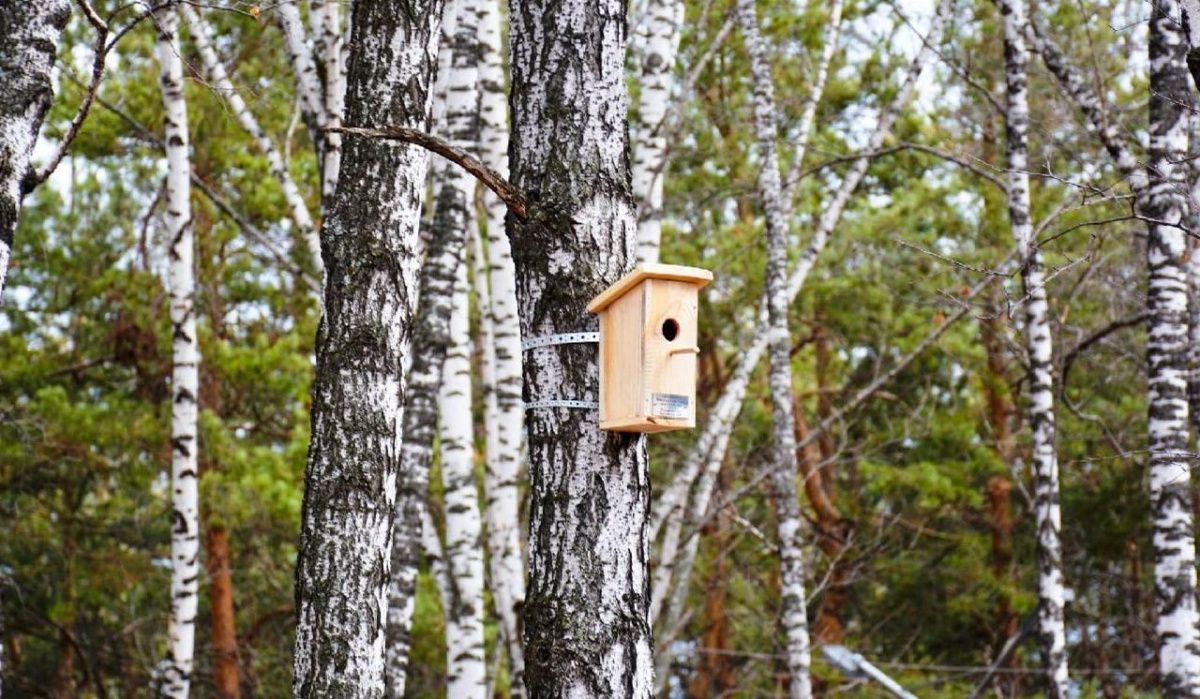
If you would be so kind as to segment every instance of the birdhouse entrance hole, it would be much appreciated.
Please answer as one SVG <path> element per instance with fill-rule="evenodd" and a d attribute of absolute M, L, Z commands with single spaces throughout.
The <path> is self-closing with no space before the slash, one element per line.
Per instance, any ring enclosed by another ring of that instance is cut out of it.
<path fill-rule="evenodd" d="M 679 325 L 677 321 L 669 318 L 662 323 L 662 333 L 665 339 L 669 342 L 673 341 L 678 336 L 679 330 Z"/>

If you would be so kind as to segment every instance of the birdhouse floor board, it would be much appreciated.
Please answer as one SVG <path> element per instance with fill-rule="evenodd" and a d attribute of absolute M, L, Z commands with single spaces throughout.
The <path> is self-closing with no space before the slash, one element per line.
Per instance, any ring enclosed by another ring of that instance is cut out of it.
<path fill-rule="evenodd" d="M 635 418 L 601 421 L 600 426 L 601 430 L 620 432 L 653 433 L 687 429 L 694 427 L 693 422 L 688 420 L 680 420 L 649 418 Z"/>

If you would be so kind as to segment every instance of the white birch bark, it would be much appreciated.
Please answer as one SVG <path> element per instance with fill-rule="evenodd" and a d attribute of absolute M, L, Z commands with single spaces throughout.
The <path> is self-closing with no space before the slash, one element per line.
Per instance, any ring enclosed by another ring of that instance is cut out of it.
<path fill-rule="evenodd" d="M 1179 4 L 1180 18 L 1180 24 L 1187 42 L 1186 64 L 1193 79 L 1193 89 L 1200 89 L 1200 0 L 1180 0 Z"/>
<path fill-rule="evenodd" d="M 660 551 L 659 564 L 654 571 L 650 609 L 651 623 L 656 623 L 671 586 L 689 492 L 700 476 L 702 464 L 709 465 L 696 489 L 702 508 L 706 508 L 719 465 L 724 455 L 727 434 L 739 412 L 752 372 L 765 350 L 765 334 L 762 343 L 755 342 L 741 358 L 742 362 L 729 381 L 710 414 L 701 435 L 680 472 L 664 494 L 655 504 L 651 519 L 650 540 L 655 540 L 665 524 L 666 528 Z M 796 134 L 792 166 L 783 200 L 790 205 L 794 185 L 810 139 L 816 112 L 822 97 L 829 67 L 836 52 L 842 13 L 843 0 L 833 0 L 829 7 L 829 18 L 824 31 L 822 53 Z M 659 680 L 664 680 L 664 667 L 660 663 Z M 714 442 L 720 442 L 715 455 L 711 456 Z"/>
<path fill-rule="evenodd" d="M 238 122 L 251 138 L 267 160 L 270 170 L 279 183 L 298 233 L 307 246 L 310 258 L 318 277 L 323 276 L 323 265 L 321 259 L 320 241 L 309 209 L 279 150 L 270 137 L 263 129 L 233 83 L 211 44 L 208 27 L 198 9 L 184 3 L 181 7 L 191 29 L 191 35 L 213 88 L 223 96 Z"/>
<path fill-rule="evenodd" d="M 441 462 L 445 501 L 446 535 L 446 557 L 453 587 L 449 606 L 446 611 L 447 663 L 447 696 L 455 699 L 485 696 L 487 683 L 484 644 L 484 567 L 482 525 L 474 469 L 471 375 L 471 341 L 469 329 L 469 303 L 466 264 L 460 264 L 456 275 L 449 328 L 450 345 L 444 363 L 442 386 L 439 399 Z"/>
<path fill-rule="evenodd" d="M 340 0 L 315 0 L 324 4 L 324 12 L 315 14 L 320 20 L 320 27 L 313 27 L 319 38 L 316 45 L 319 60 L 323 61 L 325 78 L 324 107 L 327 128 L 341 126 L 343 122 L 346 91 L 346 66 L 343 62 L 341 22 L 341 7 L 345 4 Z M 322 191 L 325 198 L 332 197 L 337 186 L 342 156 L 342 134 L 326 131 L 324 145 L 324 156 L 322 162 Z"/>
<path fill-rule="evenodd" d="M 401 456 L 402 471 L 397 483 L 395 530 L 391 548 L 392 567 L 388 590 L 386 662 L 386 696 L 398 699 L 404 696 L 411 639 L 411 624 L 422 537 L 422 518 L 428 496 L 429 473 L 437 424 L 439 388 L 442 384 L 444 359 L 451 342 L 450 329 L 455 279 L 463 262 L 464 240 L 469 219 L 465 196 L 445 177 L 437 177 L 440 184 L 425 262 L 422 267 L 417 320 L 412 335 L 412 362 L 409 370 Z"/>
<path fill-rule="evenodd" d="M 350 136 L 345 141 L 346 155 L 321 236 L 326 256 L 325 313 L 318 338 L 316 375 L 313 390 L 313 436 L 309 452 L 297 575 L 298 616 L 294 680 L 295 696 L 379 697 L 385 693 L 384 658 L 391 564 L 390 549 L 398 483 L 408 476 L 399 457 L 407 387 L 404 372 L 410 348 L 409 332 L 418 271 L 418 233 L 429 155 L 417 146 Z M 441 11 L 440 2 L 355 2 L 346 102 L 350 124 L 369 126 L 399 126 L 423 130 L 429 129 L 430 98 Z"/>
<path fill-rule="evenodd" d="M 195 251 L 190 200 L 190 148 L 177 15 L 173 7 L 156 12 L 153 19 L 158 30 L 157 49 L 164 114 L 164 139 L 167 163 L 165 225 L 169 248 L 169 308 L 172 327 L 172 406 L 171 425 L 172 465 L 171 613 L 169 618 L 168 653 L 159 670 L 159 693 L 172 697 L 188 697 L 194 660 L 195 619 L 198 606 L 199 551 L 198 442 L 199 351 L 195 313 Z"/>
<path fill-rule="evenodd" d="M 791 337 L 788 319 L 791 298 L 787 293 L 789 207 L 784 200 L 777 153 L 776 107 L 772 71 L 766 43 L 759 30 L 755 0 L 737 0 L 737 10 L 745 44 L 751 59 L 754 102 L 754 130 L 759 158 L 758 192 L 764 212 L 767 242 L 766 301 L 768 320 L 769 383 L 773 410 L 772 449 L 772 482 L 777 521 L 780 562 L 781 623 L 786 641 L 786 664 L 789 674 L 789 696 L 793 699 L 809 699 L 812 695 L 810 645 L 806 607 L 805 570 L 797 478 L 797 461 L 792 392 Z"/>
<path fill-rule="evenodd" d="M 1114 119 L 1108 119 L 1104 104 L 1083 73 L 1069 63 L 1034 17 L 1026 25 L 1026 37 L 1069 98 L 1087 118 L 1135 195 L 1134 210 L 1148 219 L 1147 261 L 1149 270 L 1148 333 L 1150 492 L 1154 526 L 1155 569 L 1160 669 L 1164 693 L 1173 696 L 1200 696 L 1200 635 L 1196 596 L 1195 550 L 1187 444 L 1189 413 L 1187 401 L 1187 276 L 1183 260 L 1187 240 L 1182 227 L 1186 187 L 1182 161 L 1187 151 L 1186 109 L 1192 102 L 1185 65 L 1186 41 L 1178 22 L 1180 9 L 1173 0 L 1155 0 L 1150 26 L 1150 132 L 1149 167 L 1142 169 Z M 1003 11 L 1010 0 L 997 0 Z"/>
<path fill-rule="evenodd" d="M 520 498 L 519 485 L 524 414 L 522 399 L 522 355 L 516 295 L 516 280 L 510 244 L 505 228 L 506 207 L 494 192 L 484 188 L 483 201 L 487 230 L 487 273 L 480 285 L 490 284 L 486 321 L 491 333 L 494 413 L 489 409 L 492 420 L 487 422 L 485 486 L 490 571 L 493 583 L 493 601 L 507 648 L 513 698 L 517 699 L 525 695 L 523 640 L 521 614 L 525 601 L 525 570 L 520 541 Z M 501 52 L 501 16 L 499 0 L 484 0 L 480 4 L 479 34 L 480 132 L 479 154 L 482 161 L 502 176 L 508 175 L 508 103 Z"/>
<path fill-rule="evenodd" d="M 1150 25 L 1150 110 L 1149 187 L 1140 211 L 1150 219 L 1147 261 L 1149 270 L 1147 355 L 1149 387 L 1150 492 L 1154 527 L 1155 569 L 1160 667 L 1163 694 L 1170 696 L 1200 696 L 1200 615 L 1197 610 L 1195 554 L 1188 446 L 1189 412 L 1187 398 L 1188 289 L 1184 258 L 1186 250 L 1186 156 L 1188 152 L 1188 106 L 1193 102 L 1185 65 L 1186 40 L 1177 24 L 1178 8 L 1173 0 L 1155 0 Z"/>
<path fill-rule="evenodd" d="M 638 209 L 638 262 L 658 262 L 662 225 L 663 187 L 667 162 L 667 138 L 665 123 L 670 103 L 674 72 L 685 8 L 683 0 L 648 0 L 645 20 L 639 28 L 639 46 L 641 50 L 640 87 L 632 160 L 632 186 Z"/>
<path fill-rule="evenodd" d="M 1187 259 L 1186 268 L 1188 277 L 1189 313 L 1189 415 L 1193 440 L 1200 440 L 1200 237 L 1200 156 L 1200 112 L 1192 112 L 1189 118 L 1189 158 L 1187 162 L 1188 192 L 1188 241 L 1190 254 Z"/>
<path fill-rule="evenodd" d="M 664 525 L 679 528 L 686 526 L 689 531 L 694 529 L 705 515 L 732 429 L 756 365 L 766 351 L 768 343 L 767 308 L 759 308 L 757 330 L 748 346 L 741 353 L 741 362 L 719 397 L 687 461 L 667 492 L 682 496 L 656 511 L 662 514 L 653 521 L 651 531 L 655 532 Z M 861 182 L 869 165 L 869 158 L 861 158 L 851 165 L 819 219 L 813 235 L 792 272 L 786 286 L 789 305 L 799 293 L 816 261 L 828 242 L 852 196 Z M 908 67 L 904 80 L 894 98 L 881 113 L 868 140 L 866 152 L 878 150 L 901 111 L 911 97 L 922 72 L 934 54 L 933 48 L 940 42 L 949 9 L 949 1 L 943 0 L 939 5 L 923 46 Z M 674 566 L 673 576 L 666 576 L 666 582 L 674 581 L 668 612 L 659 629 L 671 630 L 683 614 L 689 581 L 699 542 L 693 531 L 683 548 L 668 556 L 664 550 L 659 565 Z M 663 682 L 670 662 L 670 646 L 660 652 L 658 677 Z M 692 482 L 697 483 L 695 492 L 690 500 L 685 497 Z M 669 591 L 664 587 L 662 594 L 665 598 Z M 680 536 L 677 530 L 674 536 L 677 542 Z"/>
<path fill-rule="evenodd" d="M 71 12 L 68 0 L 26 0 L 25 2 L 11 3 L 0 14 L 0 143 L 0 295 L 4 291 L 22 199 L 27 192 L 23 183 L 30 171 L 30 160 L 38 132 L 53 99 L 51 74 L 62 32 Z"/>
<path fill-rule="evenodd" d="M 1028 397 L 1029 424 L 1031 428 L 1038 552 L 1038 629 L 1046 672 L 1046 696 L 1064 699 L 1069 695 L 1069 684 L 1064 615 L 1065 594 L 1062 561 L 1059 473 L 1056 450 L 1056 425 L 1053 394 L 1053 348 L 1043 258 L 1034 235 L 1031 214 L 1028 145 L 1029 114 L 1027 80 L 1027 51 L 1024 38 L 1025 0 L 1011 0 L 1003 11 L 1005 64 L 1008 179 L 1007 196 L 1011 229 L 1022 259 L 1022 278 L 1026 297 L 1024 338 L 1030 369 Z"/>
<path fill-rule="evenodd" d="M 306 39 L 305 29 L 297 2 L 280 2 L 275 7 L 276 17 L 279 23 L 290 64 L 294 73 L 303 117 L 313 141 L 319 152 L 323 151 L 324 135 L 322 128 L 326 121 L 323 90 L 311 49 Z"/>
<path fill-rule="evenodd" d="M 629 175 L 628 106 L 624 70 L 626 23 L 624 2 L 559 3 L 554 0 L 515 0 L 511 3 L 512 99 L 511 181 L 530 197 L 529 220 L 509 219 L 523 337 L 529 338 L 594 328 L 597 320 L 586 311 L 587 303 L 632 268 L 636 257 L 637 227 Z M 646 530 L 650 490 L 644 436 L 599 431 L 596 411 L 552 407 L 527 410 L 526 421 L 530 470 L 530 571 L 525 613 L 526 686 L 531 697 L 650 697 L 652 690 L 651 636 L 648 621 L 648 544 Z M 598 399 L 598 353 L 593 345 L 556 345 L 527 352 L 524 363 L 525 398 L 530 401 L 565 398 L 587 400 Z"/>
<path fill-rule="evenodd" d="M 389 587 L 386 662 L 387 697 L 403 697 L 411 639 L 412 602 L 421 546 L 421 514 L 428 496 L 428 480 L 438 413 L 438 395 L 445 379 L 443 364 L 452 343 L 452 314 L 456 281 L 464 266 L 466 238 L 473 220 L 471 213 L 476 181 L 462 169 L 439 161 L 433 168 L 437 197 L 421 277 L 417 323 L 412 335 L 413 348 L 401 460 L 404 471 L 398 485 L 395 534 L 392 543 L 392 571 Z M 456 0 L 444 7 L 438 58 L 439 74 L 434 86 L 434 117 L 452 144 L 469 152 L 475 148 L 478 137 L 477 55 L 474 50 L 478 8 L 474 0 Z M 474 670 L 455 667 L 457 662 L 484 664 L 483 654 L 461 656 L 453 648 L 448 658 L 452 674 L 466 678 L 459 688 L 472 686 Z M 448 622 L 455 609 L 481 609 L 470 600 L 447 608 Z"/>

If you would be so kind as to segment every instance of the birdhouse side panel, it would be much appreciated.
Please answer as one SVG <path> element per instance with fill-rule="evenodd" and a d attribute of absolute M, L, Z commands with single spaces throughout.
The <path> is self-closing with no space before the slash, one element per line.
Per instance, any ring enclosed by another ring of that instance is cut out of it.
<path fill-rule="evenodd" d="M 677 428 L 693 427 L 695 423 L 695 390 L 698 350 L 698 291 L 695 283 L 667 280 L 647 280 L 645 320 L 642 343 L 644 347 L 642 378 L 641 414 L 650 420 Z"/>
<path fill-rule="evenodd" d="M 637 417 L 642 393 L 642 345 L 641 340 L 644 324 L 644 283 L 626 293 L 601 312 L 600 325 L 601 330 L 600 349 L 601 372 L 600 415 L 602 426 L 608 422 L 629 420 Z"/>

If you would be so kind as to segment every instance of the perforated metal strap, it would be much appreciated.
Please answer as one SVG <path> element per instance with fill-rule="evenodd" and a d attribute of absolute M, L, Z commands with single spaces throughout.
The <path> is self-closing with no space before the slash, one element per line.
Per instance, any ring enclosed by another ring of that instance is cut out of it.
<path fill-rule="evenodd" d="M 596 410 L 599 408 L 599 403 L 595 401 L 591 401 L 568 399 L 549 399 L 529 402 L 524 404 L 525 410 L 544 408 L 566 408 Z"/>
<path fill-rule="evenodd" d="M 522 351 L 528 351 L 537 348 L 565 344 L 578 344 L 599 343 L 599 332 L 574 332 L 529 338 L 522 341 Z"/>

